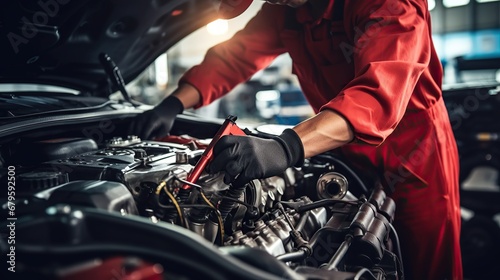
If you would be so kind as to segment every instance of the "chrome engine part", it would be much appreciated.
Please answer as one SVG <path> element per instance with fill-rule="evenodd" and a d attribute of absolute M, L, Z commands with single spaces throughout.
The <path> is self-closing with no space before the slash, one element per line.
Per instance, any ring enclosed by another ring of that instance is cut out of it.
<path fill-rule="evenodd" d="M 320 176 L 316 185 L 319 197 L 326 199 L 330 198 L 339 199 L 344 198 L 347 193 L 348 189 L 348 182 L 345 176 L 337 172 L 329 172 Z"/>

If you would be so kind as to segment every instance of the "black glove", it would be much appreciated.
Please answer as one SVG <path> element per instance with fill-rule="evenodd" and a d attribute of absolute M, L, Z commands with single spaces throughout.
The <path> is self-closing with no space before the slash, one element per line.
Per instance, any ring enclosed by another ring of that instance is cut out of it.
<path fill-rule="evenodd" d="M 286 129 L 280 136 L 270 139 L 266 139 L 249 136 L 223 136 L 216 144 L 213 151 L 214 157 L 208 168 L 209 173 L 215 173 L 221 171 L 225 171 L 224 182 L 227 184 L 233 182 L 237 185 L 243 185 L 254 179 L 260 179 L 282 174 L 289 167 L 294 166 L 298 167 L 302 165 L 304 160 L 304 149 L 301 140 L 294 130 L 290 129 Z"/>
<path fill-rule="evenodd" d="M 129 127 L 128 135 L 134 135 L 138 136 L 142 139 L 149 139 L 166 136 L 170 132 L 177 114 L 182 113 L 184 108 L 180 100 L 176 97 L 171 95 L 164 100 L 152 109 L 145 112 L 137 116 L 132 122 Z"/>

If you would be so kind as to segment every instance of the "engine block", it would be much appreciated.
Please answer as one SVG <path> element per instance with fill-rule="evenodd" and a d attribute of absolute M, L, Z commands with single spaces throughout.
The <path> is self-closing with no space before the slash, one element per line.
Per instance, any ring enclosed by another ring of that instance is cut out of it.
<path fill-rule="evenodd" d="M 31 215 L 44 208 L 64 209 L 61 205 L 95 209 L 105 213 L 115 213 L 127 217 L 141 217 L 143 222 L 160 226 L 166 223 L 182 230 L 188 230 L 203 240 L 225 249 L 237 258 L 254 257 L 258 259 L 271 257 L 270 262 L 277 262 L 284 266 L 282 273 L 300 273 L 312 276 L 323 275 L 327 271 L 346 278 L 356 276 L 361 267 L 370 270 L 371 274 L 383 279 L 400 279 L 402 272 L 397 236 L 391 224 L 394 216 L 395 204 L 375 182 L 369 182 L 369 187 L 353 170 L 332 154 L 327 153 L 306 160 L 302 168 L 289 168 L 282 175 L 251 181 L 242 190 L 223 183 L 223 174 L 209 174 L 204 171 L 196 183 L 189 183 L 186 179 L 205 150 L 207 141 L 192 139 L 168 138 L 161 141 L 143 141 L 136 137 L 110 139 L 105 145 L 98 147 L 85 139 L 63 141 L 64 145 L 52 147 L 47 160 L 33 166 L 21 166 L 18 185 L 21 192 L 20 213 Z M 62 152 L 69 147 L 68 143 L 83 143 L 86 148 L 76 153 Z M 72 226 L 64 224 L 61 228 L 67 227 L 65 240 L 79 240 Z M 261 264 L 259 269 L 267 270 L 266 265 Z M 60 215 L 70 215 L 64 211 Z M 93 227 L 89 224 L 81 227 Z M 191 187 L 182 189 L 187 184 Z"/>

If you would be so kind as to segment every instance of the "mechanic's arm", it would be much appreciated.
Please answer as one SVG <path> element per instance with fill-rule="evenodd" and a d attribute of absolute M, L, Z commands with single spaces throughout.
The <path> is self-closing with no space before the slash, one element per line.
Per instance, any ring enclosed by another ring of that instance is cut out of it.
<path fill-rule="evenodd" d="M 195 107 L 196 105 L 200 103 L 201 97 L 200 98 L 200 93 L 195 87 L 190 84 L 186 83 L 181 83 L 178 87 L 171 95 L 176 97 L 183 104 L 183 108 L 186 109 Z"/>
<path fill-rule="evenodd" d="M 272 15 L 272 7 L 268 5 L 264 5 L 261 11 L 249 22 L 245 28 L 237 33 L 229 40 L 219 44 L 209 49 L 202 63 L 193 67 L 186 72 L 180 80 L 178 88 L 171 94 L 181 101 L 185 109 L 206 105 L 230 91 L 236 85 L 249 79 L 255 72 L 266 67 L 280 54 L 284 52 L 277 34 L 278 27 L 274 21 L 276 17 Z"/>
<path fill-rule="evenodd" d="M 297 125 L 293 129 L 300 138 L 304 149 L 304 157 L 306 158 L 334 149 L 350 142 L 354 139 L 354 133 L 350 125 L 342 116 L 331 110 L 323 110 L 315 116 Z"/>
<path fill-rule="evenodd" d="M 209 49 L 201 64 L 193 67 L 182 76 L 179 85 L 188 84 L 194 87 L 199 93 L 200 98 L 197 103 L 193 105 L 195 99 L 191 94 L 185 93 L 178 93 L 186 99 L 185 108 L 193 107 L 197 108 L 201 106 L 207 105 L 226 94 L 237 85 L 247 80 L 258 71 L 266 67 L 279 55 L 286 52 L 279 35 L 280 26 L 284 20 L 284 15 L 281 9 L 274 5 L 270 5 L 265 3 L 255 17 L 249 21 L 245 28 L 236 33 L 232 38 Z"/>

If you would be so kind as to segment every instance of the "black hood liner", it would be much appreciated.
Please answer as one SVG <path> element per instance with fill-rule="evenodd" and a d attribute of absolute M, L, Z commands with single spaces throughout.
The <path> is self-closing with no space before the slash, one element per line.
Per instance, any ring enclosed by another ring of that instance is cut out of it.
<path fill-rule="evenodd" d="M 107 53 L 119 67 L 126 82 L 130 82 L 167 49 L 187 35 L 216 18 L 216 5 L 214 0 L 42 0 L 36 1 L 26 0 L 0 2 L 0 82 L 30 82 L 65 86 L 96 95 L 105 96 L 117 89 L 112 88 L 99 60 L 99 54 Z"/>
<path fill-rule="evenodd" d="M 104 98 L 88 96 L 77 96 L 61 93 L 39 94 L 41 93 L 17 93 L 15 94 L 0 94 L 0 124 L 3 122 L 13 118 L 26 117 L 37 114 L 47 114 L 52 112 L 57 113 L 66 110 L 76 111 L 79 109 L 102 109 L 110 101 Z"/>

